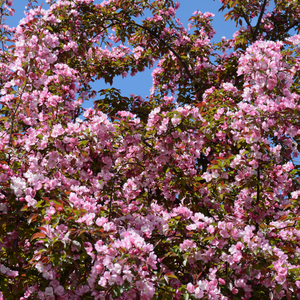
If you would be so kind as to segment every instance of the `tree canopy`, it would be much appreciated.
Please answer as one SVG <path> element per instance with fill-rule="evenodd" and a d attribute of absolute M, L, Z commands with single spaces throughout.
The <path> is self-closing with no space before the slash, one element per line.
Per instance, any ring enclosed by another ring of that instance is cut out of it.
<path fill-rule="evenodd" d="M 197 11 L 192 15 L 187 29 L 175 15 L 180 3 L 170 0 L 106 0 L 100 4 L 90 0 L 46 0 L 50 7 L 45 10 L 33 0 L 28 2 L 25 18 L 13 29 L 4 22 L 14 12 L 12 0 L 0 0 L 0 61 L 0 299 L 74 300 L 79 299 L 162 300 L 175 299 L 300 299 L 300 191 L 298 158 L 300 137 L 300 95 L 299 86 L 300 52 L 300 6 L 297 0 L 221 0 L 220 9 L 225 15 L 225 19 L 236 23 L 237 31 L 232 38 L 213 43 L 212 13 Z M 134 96 L 126 97 L 113 84 L 117 76 L 134 76 L 153 66 L 153 83 L 149 97 Z M 101 81 L 111 84 L 110 88 L 95 90 L 94 82 Z M 82 103 L 93 98 L 93 108 L 83 109 Z"/>

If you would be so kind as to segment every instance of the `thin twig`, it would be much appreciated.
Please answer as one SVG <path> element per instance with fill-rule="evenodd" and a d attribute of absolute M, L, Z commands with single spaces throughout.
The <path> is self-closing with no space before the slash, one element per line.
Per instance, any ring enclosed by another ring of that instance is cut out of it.
<path fill-rule="evenodd" d="M 258 165 L 257 172 L 257 205 L 260 199 L 260 191 L 259 187 L 260 177 L 260 168 Z"/>
<path fill-rule="evenodd" d="M 295 26 L 299 24 L 299 21 L 294 21 L 293 24 L 292 24 L 286 28 L 286 32 L 287 32 Z"/>
<path fill-rule="evenodd" d="M 9 144 L 10 147 L 12 144 L 12 137 L 13 133 L 14 121 L 15 117 L 21 102 L 21 98 L 24 92 L 26 85 L 27 81 L 27 77 L 24 83 L 23 89 L 22 90 L 20 94 L 19 92 L 18 98 L 19 96 L 19 101 L 12 116 L 10 131 Z"/>

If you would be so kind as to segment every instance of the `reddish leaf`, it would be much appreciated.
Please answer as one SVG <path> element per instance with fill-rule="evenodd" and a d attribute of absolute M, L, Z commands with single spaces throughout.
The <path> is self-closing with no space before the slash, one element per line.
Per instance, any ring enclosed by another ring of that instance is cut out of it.
<path fill-rule="evenodd" d="M 37 239 L 40 238 L 45 238 L 46 237 L 45 233 L 41 232 L 40 232 L 33 234 L 31 238 L 31 240 Z"/>
<path fill-rule="evenodd" d="M 30 111 L 28 107 L 26 105 L 25 109 L 27 117 L 31 116 L 30 115 Z"/>

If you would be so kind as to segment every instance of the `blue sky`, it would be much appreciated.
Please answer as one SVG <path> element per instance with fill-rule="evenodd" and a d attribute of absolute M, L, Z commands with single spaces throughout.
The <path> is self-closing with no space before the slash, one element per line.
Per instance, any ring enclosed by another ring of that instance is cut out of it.
<path fill-rule="evenodd" d="M 224 36 L 231 39 L 233 34 L 237 29 L 234 22 L 230 21 L 224 22 L 224 12 L 217 12 L 221 6 L 220 0 L 183 0 L 178 2 L 181 4 L 176 15 L 186 28 L 188 24 L 188 20 L 192 15 L 194 11 L 198 10 L 202 12 L 210 12 L 216 15 L 215 16 L 212 24 L 216 32 L 213 41 L 218 42 Z M 113 83 L 113 87 L 120 89 L 123 96 L 128 96 L 131 94 L 140 95 L 143 97 L 149 95 L 152 82 L 151 70 L 145 70 L 144 72 L 140 73 L 133 77 L 129 75 L 124 80 L 121 76 L 116 78 Z M 17 26 L 19 22 L 24 17 L 25 3 L 28 1 L 20 0 L 14 0 L 14 5 L 13 7 L 16 11 L 14 16 L 7 19 L 7 24 L 11 26 Z M 111 86 L 109 84 L 105 84 L 104 81 L 99 81 L 93 84 L 93 88 L 97 91 Z M 43 8 L 47 9 L 48 6 L 45 1 L 39 0 L 39 4 L 43 3 Z M 88 107 L 92 106 L 92 103 L 86 103 L 83 107 Z M 95 0 L 96 3 L 101 3 L 103 0 Z"/>

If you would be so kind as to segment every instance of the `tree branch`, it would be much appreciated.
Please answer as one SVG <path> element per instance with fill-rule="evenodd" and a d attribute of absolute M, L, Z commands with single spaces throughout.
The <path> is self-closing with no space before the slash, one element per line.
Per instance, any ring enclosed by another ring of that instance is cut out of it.
<path fill-rule="evenodd" d="M 189 70 L 188 66 L 183 60 L 181 56 L 169 45 L 157 35 L 154 31 L 147 27 L 136 23 L 131 21 L 131 22 L 128 23 L 130 24 L 137 27 L 142 29 L 147 32 L 158 41 L 164 44 L 165 47 L 174 54 L 175 57 L 179 60 L 183 67 L 186 73 L 192 82 L 196 95 L 199 89 L 199 85 L 195 82 L 195 78 L 194 77 Z M 114 19 L 110 21 L 115 21 L 119 23 L 120 26 L 120 21 L 115 19 Z M 115 25 L 117 24 L 112 24 Z"/>
<path fill-rule="evenodd" d="M 287 32 L 295 26 L 299 24 L 299 21 L 294 21 L 293 24 L 292 24 L 286 28 L 286 32 Z"/>
<path fill-rule="evenodd" d="M 257 172 L 257 205 L 260 199 L 260 191 L 259 187 L 260 179 L 260 168 L 258 165 Z"/>
<path fill-rule="evenodd" d="M 245 13 L 243 9 L 241 7 L 241 12 L 245 21 L 246 21 L 247 25 L 250 26 L 252 36 L 253 35 L 254 35 L 253 29 L 247 15 Z"/>
<path fill-rule="evenodd" d="M 190 72 L 187 65 L 186 64 L 182 59 L 180 55 L 170 46 L 163 40 L 161 39 L 160 38 L 157 34 L 147 27 L 144 26 L 136 23 L 130 23 L 134 26 L 136 26 L 143 29 L 149 33 L 151 35 L 157 40 L 163 43 L 167 48 L 168 49 L 172 52 L 181 63 L 185 70 L 188 76 L 191 80 L 195 80 L 194 79 L 193 75 Z"/>
<path fill-rule="evenodd" d="M 27 78 L 24 83 L 24 85 L 21 91 L 18 96 L 19 97 L 19 101 L 12 116 L 11 122 L 10 133 L 9 142 L 9 146 L 12 146 L 12 137 L 13 133 L 14 121 L 15 117 L 21 102 L 21 98 L 24 92 L 26 86 L 27 80 Z"/>
<path fill-rule="evenodd" d="M 253 37 L 253 41 L 255 41 L 258 33 L 258 30 L 260 26 L 262 17 L 263 17 L 264 12 L 266 4 L 267 4 L 267 0 L 264 0 L 261 10 L 257 23 L 255 27 L 255 31 Z"/>
<path fill-rule="evenodd" d="M 0 263 L 0 264 L 13 271 L 17 271 L 22 273 L 26 273 L 26 270 L 20 267 L 11 266 L 6 264 L 3 262 Z"/>

